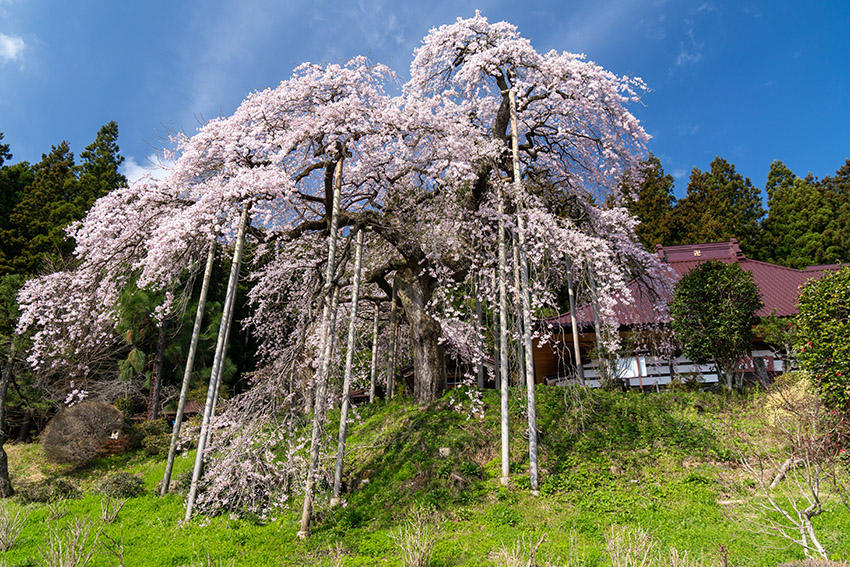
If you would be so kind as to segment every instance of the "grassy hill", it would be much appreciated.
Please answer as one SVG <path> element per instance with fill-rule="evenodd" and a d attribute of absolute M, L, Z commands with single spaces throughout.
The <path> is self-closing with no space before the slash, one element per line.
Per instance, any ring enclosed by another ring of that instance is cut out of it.
<path fill-rule="evenodd" d="M 464 395 L 457 391 L 425 409 L 401 400 L 361 407 L 350 431 L 346 476 L 350 491 L 343 506 L 330 510 L 325 493 L 318 498 L 316 521 L 308 541 L 296 540 L 301 501 L 296 493 L 271 522 L 247 517 L 199 517 L 183 525 L 183 495 L 153 496 L 165 460 L 140 451 L 99 459 L 79 469 L 46 464 L 37 444 L 8 446 L 14 486 L 51 486 L 55 493 L 80 491 L 80 497 L 49 503 L 7 503 L 10 514 L 22 509 L 29 515 L 22 532 L 5 557 L 6 565 L 41 565 L 39 555 L 79 520 L 90 522 L 89 541 L 99 532 L 100 542 L 90 564 L 139 566 L 403 565 L 402 551 L 412 543 L 434 541 L 431 566 L 528 565 L 530 552 L 535 549 L 534 565 L 632 566 L 627 555 L 651 545 L 651 565 L 720 565 L 720 546 L 726 547 L 730 566 L 771 566 L 803 558 L 803 551 L 762 527 L 780 516 L 764 514 L 765 494 L 759 488 L 759 478 L 740 464 L 771 456 L 780 463 L 784 446 L 776 427 L 777 393 L 759 392 L 746 396 L 678 391 L 652 394 L 538 388 L 541 461 L 540 496 L 529 492 L 522 392 L 518 390 L 512 401 L 512 484 L 500 486 L 498 392 L 484 392 L 484 415 L 454 411 L 451 396 L 458 400 Z M 833 559 L 850 559 L 850 512 L 823 480 L 824 512 L 812 520 L 818 537 Z M 145 493 L 128 499 L 111 524 L 100 520 L 103 497 L 96 490 L 101 479 L 119 470 L 141 476 Z M 176 475 L 192 466 L 191 457 L 177 459 Z M 792 488 L 799 472 L 794 469 L 783 483 Z M 846 479 L 847 461 L 834 468 Z M 772 463 L 763 478 L 771 479 L 776 469 Z M 337 426 L 331 419 L 326 431 L 332 436 Z M 788 494 L 779 494 L 777 502 L 788 504 Z M 5 530 L 0 516 L 0 540 Z"/>

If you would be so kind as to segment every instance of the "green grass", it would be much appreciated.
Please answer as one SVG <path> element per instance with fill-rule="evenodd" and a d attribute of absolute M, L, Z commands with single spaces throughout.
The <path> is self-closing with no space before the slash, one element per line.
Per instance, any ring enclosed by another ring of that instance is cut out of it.
<path fill-rule="evenodd" d="M 360 419 L 351 426 L 346 472 L 349 483 L 357 476 L 369 479 L 346 497 L 346 506 L 329 510 L 325 493 L 319 496 L 311 536 L 305 543 L 296 539 L 301 500 L 294 494 L 288 507 L 267 523 L 244 519 L 198 517 L 183 526 L 183 496 L 156 497 L 152 494 L 164 468 L 163 460 L 138 452 L 100 459 L 79 470 L 45 463 L 37 445 L 9 446 L 13 484 L 40 476 L 69 478 L 85 492 L 82 498 L 68 502 L 68 514 L 52 521 L 46 504 L 28 504 L 29 520 L 16 546 L 6 554 L 6 565 L 38 565 L 36 547 L 47 541 L 49 524 L 58 527 L 78 516 L 99 523 L 100 496 L 91 492 L 92 485 L 110 471 L 125 470 L 143 476 L 148 494 L 129 500 L 113 525 L 101 526 L 105 534 L 123 543 L 126 566 L 200 565 L 207 554 L 221 565 L 279 566 L 286 565 L 401 565 L 392 534 L 414 508 L 437 513 L 444 534 L 435 547 L 432 566 L 494 565 L 497 551 L 523 545 L 526 550 L 546 534 L 537 554 L 539 564 L 609 566 L 604 536 L 610 525 L 647 529 L 663 551 L 675 548 L 708 565 L 718 564 L 718 546 L 727 546 L 732 566 L 774 566 L 804 555 L 775 536 L 757 531 L 743 517 L 756 511 L 757 496 L 735 462 L 741 448 L 733 432 L 744 431 L 752 438 L 758 438 L 764 397 L 682 392 L 655 394 L 588 392 L 580 399 L 582 408 L 562 388 L 538 388 L 541 465 L 541 496 L 532 496 L 528 490 L 526 446 L 521 434 L 526 426 L 521 391 L 511 400 L 512 485 L 500 486 L 498 393 L 485 391 L 486 412 L 482 419 L 452 412 L 445 398 L 422 410 L 403 399 L 359 408 Z M 850 511 L 833 501 L 814 523 L 823 543 L 835 558 L 850 558 Z M 174 476 L 191 466 L 191 458 L 178 458 Z M 111 565 L 109 556 L 97 555 L 92 566 Z M 439 448 L 449 448 L 449 456 L 440 457 Z M 334 432 L 333 412 L 326 431 Z"/>

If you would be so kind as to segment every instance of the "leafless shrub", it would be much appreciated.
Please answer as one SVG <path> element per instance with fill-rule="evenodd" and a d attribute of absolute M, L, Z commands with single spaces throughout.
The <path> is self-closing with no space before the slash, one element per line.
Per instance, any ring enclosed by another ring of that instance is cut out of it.
<path fill-rule="evenodd" d="M 101 546 L 111 565 L 118 567 L 126 567 L 124 556 L 124 545 L 123 532 L 119 539 L 114 538 L 105 533 L 102 534 L 103 539 L 101 543 Z"/>
<path fill-rule="evenodd" d="M 11 505 L 7 502 L 3 502 L 0 506 L 0 551 L 5 552 L 13 547 L 25 524 L 29 515 L 25 510 L 19 508 L 13 513 L 11 509 Z"/>
<path fill-rule="evenodd" d="M 400 551 L 402 562 L 405 567 L 427 567 L 430 563 L 434 547 L 442 536 L 442 528 L 435 513 L 424 509 L 418 508 L 411 513 L 402 525 L 391 532 L 390 536 Z"/>
<path fill-rule="evenodd" d="M 202 547 L 200 552 L 196 551 L 191 567 L 235 567 L 236 563 L 234 559 L 225 560 L 220 557 L 212 557 L 209 551 L 206 547 Z"/>
<path fill-rule="evenodd" d="M 672 546 L 666 554 L 659 548 L 657 540 L 652 537 L 650 533 L 640 528 L 633 528 L 626 526 L 611 526 L 605 536 L 607 550 L 613 567 L 700 567 L 704 564 L 686 552 L 680 552 Z"/>
<path fill-rule="evenodd" d="M 56 463 L 83 463 L 93 458 L 112 434 L 122 429 L 124 420 L 123 415 L 117 408 L 104 402 L 86 401 L 61 410 L 49 423 L 42 437 L 42 446 L 47 458 Z"/>
<path fill-rule="evenodd" d="M 48 527 L 47 541 L 45 545 L 36 548 L 40 556 L 47 567 L 86 567 L 90 563 L 98 548 L 100 532 L 93 530 L 92 524 L 84 518 L 76 518 L 60 529 L 52 525 Z"/>
<path fill-rule="evenodd" d="M 527 545 L 524 538 L 520 541 L 515 543 L 509 548 L 503 544 L 499 550 L 495 553 L 494 560 L 499 567 L 537 567 L 538 563 L 536 558 L 537 552 L 546 537 L 545 533 L 534 546 Z"/>
<path fill-rule="evenodd" d="M 116 520 L 119 513 L 127 501 L 127 498 L 121 498 L 108 495 L 102 495 L 100 502 L 101 513 L 100 518 L 104 524 L 111 524 Z"/>
<path fill-rule="evenodd" d="M 67 500 L 61 499 L 49 500 L 46 505 L 47 511 L 47 516 L 49 521 L 55 521 L 65 516 L 68 511 L 68 504 Z"/>
<path fill-rule="evenodd" d="M 846 417 L 826 409 L 804 380 L 783 385 L 771 393 L 765 406 L 769 443 L 760 445 L 750 442 L 746 454 L 742 454 L 740 461 L 743 469 L 754 483 L 757 491 L 757 498 L 753 500 L 755 509 L 740 510 L 739 514 L 758 530 L 776 535 L 801 547 L 807 557 L 827 558 L 827 554 L 816 533 L 812 519 L 825 511 L 827 501 L 835 497 L 847 504 L 847 493 L 842 475 L 847 474 L 838 465 L 842 448 L 842 442 L 848 431 Z"/>
<path fill-rule="evenodd" d="M 605 536 L 607 550 L 613 567 L 649 567 L 653 565 L 657 554 L 656 546 L 657 542 L 649 533 L 641 529 L 634 529 L 627 526 L 611 526 Z"/>

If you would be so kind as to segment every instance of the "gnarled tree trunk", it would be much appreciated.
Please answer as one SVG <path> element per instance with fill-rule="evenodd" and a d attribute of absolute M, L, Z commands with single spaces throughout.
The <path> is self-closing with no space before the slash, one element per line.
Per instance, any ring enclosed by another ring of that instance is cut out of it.
<path fill-rule="evenodd" d="M 441 332 L 441 325 L 427 312 L 426 307 L 433 294 L 436 282 L 429 275 L 419 275 L 418 270 L 407 267 L 398 271 L 395 276 L 398 287 L 398 294 L 408 322 L 413 360 L 414 378 L 414 387 L 413 398 L 415 403 L 421 404 L 431 402 L 441 395 L 445 387 L 446 379 L 444 369 L 444 349 L 439 343 Z"/>

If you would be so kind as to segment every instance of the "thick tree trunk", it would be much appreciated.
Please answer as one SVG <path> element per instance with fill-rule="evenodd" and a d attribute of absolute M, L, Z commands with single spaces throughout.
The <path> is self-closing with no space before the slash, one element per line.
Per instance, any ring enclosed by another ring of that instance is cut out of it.
<path fill-rule="evenodd" d="M 422 404 L 430 402 L 439 397 L 445 388 L 446 380 L 444 369 L 444 349 L 439 343 L 441 332 L 441 325 L 427 312 L 426 307 L 434 291 L 434 282 L 428 275 L 419 276 L 419 269 L 404 268 L 396 273 L 395 280 L 398 286 L 398 295 L 408 321 L 414 372 L 414 387 L 413 398 L 415 403 Z"/>
<path fill-rule="evenodd" d="M 8 358 L 2 372 L 2 379 L 0 379 L 0 498 L 7 498 L 12 496 L 14 492 L 10 480 L 8 468 L 8 458 L 3 446 L 7 439 L 5 419 L 6 415 L 6 396 L 14 362 L 15 350 L 15 346 L 13 342 L 10 346 L 10 350 Z"/>
<path fill-rule="evenodd" d="M 168 321 L 163 321 L 159 329 L 157 345 L 152 372 L 148 406 L 148 419 L 153 420 L 158 419 L 163 376 L 164 364 L 164 359 L 167 333 Z"/>

